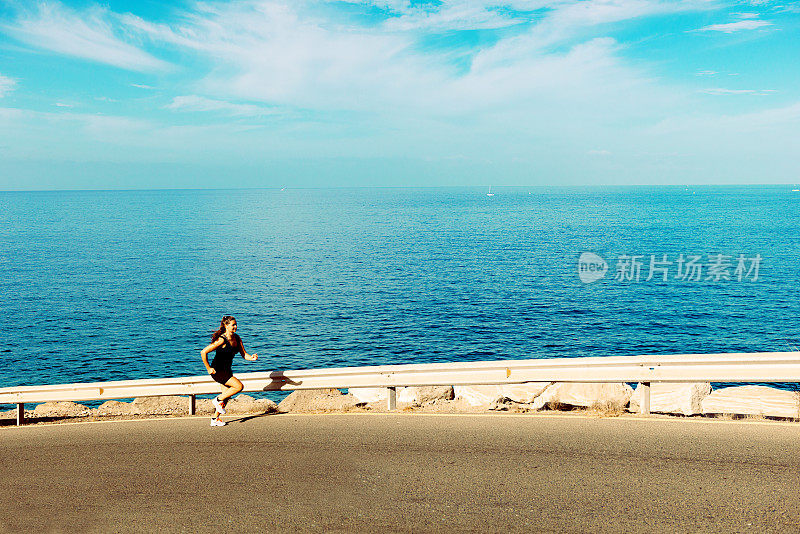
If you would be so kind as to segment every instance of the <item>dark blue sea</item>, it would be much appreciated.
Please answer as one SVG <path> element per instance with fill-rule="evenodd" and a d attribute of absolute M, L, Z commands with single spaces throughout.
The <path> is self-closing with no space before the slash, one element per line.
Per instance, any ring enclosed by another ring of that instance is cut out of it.
<path fill-rule="evenodd" d="M 493 188 L 493 197 L 481 188 L 1 192 L 0 197 L 0 307 L 3 329 L 0 387 L 205 374 L 199 353 L 225 313 L 236 316 L 247 351 L 260 354 L 258 362 L 236 361 L 234 372 L 365 365 L 561 357 L 800 350 L 800 195 L 789 186 L 683 187 Z M 587 284 L 580 279 L 577 260 L 588 251 L 608 262 L 606 277 Z"/>

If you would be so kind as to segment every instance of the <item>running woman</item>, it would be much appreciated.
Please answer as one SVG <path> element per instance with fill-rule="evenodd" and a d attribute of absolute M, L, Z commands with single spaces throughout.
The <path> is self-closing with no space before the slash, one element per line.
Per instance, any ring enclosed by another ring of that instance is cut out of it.
<path fill-rule="evenodd" d="M 257 354 L 248 354 L 243 345 L 241 338 L 235 333 L 237 329 L 237 323 L 234 317 L 226 315 L 222 317 L 219 329 L 213 334 L 211 343 L 201 351 L 202 360 L 212 378 L 222 386 L 222 393 L 211 401 L 216 410 L 211 422 L 211 426 L 223 426 L 227 423 L 220 418 L 226 413 L 225 406 L 230 398 L 242 391 L 243 387 L 242 382 L 232 375 L 232 362 L 235 354 L 240 353 L 247 361 L 254 361 L 258 359 Z M 209 366 L 207 354 L 212 351 L 216 351 L 213 360 Z"/>

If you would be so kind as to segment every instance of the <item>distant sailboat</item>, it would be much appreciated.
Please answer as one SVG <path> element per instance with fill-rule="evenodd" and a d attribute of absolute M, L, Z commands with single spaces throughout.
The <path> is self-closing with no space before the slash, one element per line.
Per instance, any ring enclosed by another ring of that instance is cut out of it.
<path fill-rule="evenodd" d="M 489 186 L 489 191 L 487 192 L 487 196 L 491 197 L 494 196 L 494 193 L 491 192 L 491 186 Z"/>

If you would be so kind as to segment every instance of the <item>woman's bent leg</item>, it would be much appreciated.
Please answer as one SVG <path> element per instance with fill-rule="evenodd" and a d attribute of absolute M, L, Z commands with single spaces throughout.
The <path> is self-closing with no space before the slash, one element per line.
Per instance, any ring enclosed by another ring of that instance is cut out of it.
<path fill-rule="evenodd" d="M 222 392 L 218 397 L 220 402 L 224 402 L 233 396 L 237 394 L 242 391 L 243 387 L 242 382 L 235 377 L 232 377 L 223 385 Z"/>

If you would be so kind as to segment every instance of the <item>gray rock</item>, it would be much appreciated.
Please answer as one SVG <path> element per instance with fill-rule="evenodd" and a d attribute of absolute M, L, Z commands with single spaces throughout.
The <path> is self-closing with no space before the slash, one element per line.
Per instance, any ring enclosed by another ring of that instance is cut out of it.
<path fill-rule="evenodd" d="M 282 401 L 278 406 L 279 411 L 284 412 L 315 412 L 346 411 L 354 408 L 363 403 L 359 402 L 352 394 L 343 394 L 339 389 L 321 389 L 319 390 L 298 390 L 293 392 Z"/>
<path fill-rule="evenodd" d="M 212 415 L 215 413 L 215 409 L 210 399 L 196 399 L 196 415 Z"/>
<path fill-rule="evenodd" d="M 507 411 L 510 409 L 509 405 L 505 403 L 495 402 L 490 405 L 488 409 L 490 410 L 497 411 Z"/>
<path fill-rule="evenodd" d="M 174 396 L 156 396 L 154 397 L 143 397 L 134 399 L 131 408 L 131 415 L 184 415 L 189 413 L 190 407 L 190 400 L 188 397 Z"/>
<path fill-rule="evenodd" d="M 85 406 L 73 402 L 63 401 L 57 402 L 48 402 L 38 405 L 33 411 L 33 417 L 79 417 L 91 415 L 91 410 Z"/>
<path fill-rule="evenodd" d="M 398 388 L 397 393 L 397 400 L 398 404 L 422 405 L 432 403 L 439 400 L 450 400 L 454 399 L 454 390 L 453 386 L 424 386 L 422 387 L 408 387 Z"/>
<path fill-rule="evenodd" d="M 227 403 L 226 410 L 228 414 L 242 414 L 265 413 L 269 413 L 277 411 L 278 407 L 276 403 L 268 399 L 256 399 L 250 396 L 241 394 L 236 396 Z"/>
<path fill-rule="evenodd" d="M 114 416 L 131 415 L 133 407 L 131 403 L 113 400 L 109 400 L 101 405 L 94 411 L 97 416 Z"/>

